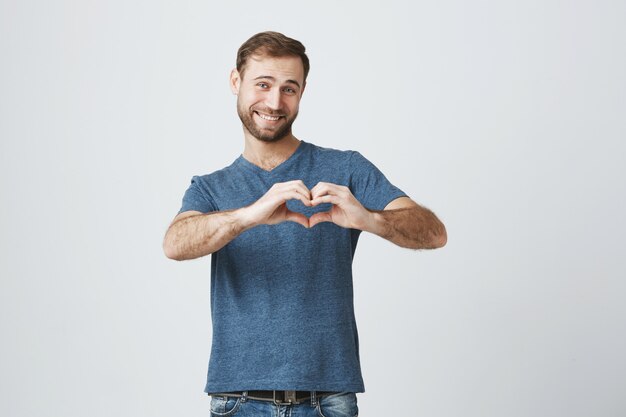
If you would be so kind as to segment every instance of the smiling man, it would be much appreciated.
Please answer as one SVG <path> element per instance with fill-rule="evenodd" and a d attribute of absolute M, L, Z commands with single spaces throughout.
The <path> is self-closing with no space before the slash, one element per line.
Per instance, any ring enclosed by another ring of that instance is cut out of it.
<path fill-rule="evenodd" d="M 318 146 L 295 137 L 292 132 L 309 71 L 309 61 L 302 43 L 275 32 L 264 32 L 255 35 L 243 44 L 238 51 L 236 68 L 231 71 L 230 86 L 237 99 L 237 110 L 243 126 L 244 152 L 228 166 L 211 174 L 193 177 L 183 198 L 182 207 L 167 231 L 163 245 L 166 256 L 175 260 L 193 259 L 211 254 L 211 303 L 213 339 L 205 391 L 211 395 L 211 414 L 217 416 L 298 416 L 353 417 L 358 414 L 356 393 L 364 392 L 353 303 L 352 261 L 361 231 L 373 233 L 405 248 L 430 249 L 444 246 L 447 240 L 445 227 L 431 211 L 420 206 L 394 185 L 369 161 L 356 151 L 344 151 Z"/>

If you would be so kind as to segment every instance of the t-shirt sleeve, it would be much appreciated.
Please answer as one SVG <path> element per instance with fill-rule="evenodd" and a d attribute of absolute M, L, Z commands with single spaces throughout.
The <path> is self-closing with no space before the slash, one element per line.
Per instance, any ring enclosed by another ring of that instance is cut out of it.
<path fill-rule="evenodd" d="M 402 190 L 390 183 L 383 173 L 371 162 L 363 156 L 358 151 L 353 151 L 349 164 L 351 168 L 351 172 L 350 187 L 353 194 L 364 207 L 371 210 L 383 210 L 390 202 L 399 197 L 408 196 Z"/>
<path fill-rule="evenodd" d="M 194 176 L 189 187 L 183 196 L 181 209 L 179 210 L 179 214 L 186 211 L 198 211 L 204 213 L 215 211 L 219 211 L 210 193 L 209 187 L 205 184 L 205 180 L 198 176 Z"/>

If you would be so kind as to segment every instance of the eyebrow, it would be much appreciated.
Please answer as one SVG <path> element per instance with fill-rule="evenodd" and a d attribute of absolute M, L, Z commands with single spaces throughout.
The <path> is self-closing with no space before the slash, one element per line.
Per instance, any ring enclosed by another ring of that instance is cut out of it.
<path fill-rule="evenodd" d="M 275 77 L 264 75 L 262 75 L 257 77 L 253 80 L 266 79 L 267 79 L 271 81 L 276 81 Z M 290 80 L 286 80 L 286 83 L 290 83 L 294 84 L 299 88 L 300 88 L 300 84 L 295 80 L 294 80 L 288 79 Z"/>

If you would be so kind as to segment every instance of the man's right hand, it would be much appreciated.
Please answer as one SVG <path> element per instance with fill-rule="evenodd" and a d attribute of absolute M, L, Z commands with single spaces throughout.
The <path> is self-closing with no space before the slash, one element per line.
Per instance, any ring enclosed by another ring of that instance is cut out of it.
<path fill-rule="evenodd" d="M 303 214 L 290 211 L 286 205 L 286 201 L 294 199 L 300 200 L 305 206 L 312 206 L 310 191 L 300 179 L 287 182 L 274 184 L 264 195 L 251 205 L 237 209 L 205 213 L 194 211 L 183 212 L 176 216 L 167 231 L 163 244 L 164 251 L 167 257 L 176 260 L 193 259 L 213 253 L 223 247 L 244 231 L 255 226 L 263 224 L 276 224 L 286 221 L 293 221 L 309 229 L 309 219 Z"/>
<path fill-rule="evenodd" d="M 253 226 L 264 224 L 274 225 L 286 221 L 292 221 L 298 223 L 307 228 L 309 227 L 309 219 L 303 214 L 291 211 L 287 208 L 286 203 L 288 200 L 295 199 L 299 200 L 306 206 L 312 206 L 311 201 L 311 192 L 300 179 L 281 183 L 276 183 L 260 198 L 254 203 L 241 209 L 247 223 Z"/>

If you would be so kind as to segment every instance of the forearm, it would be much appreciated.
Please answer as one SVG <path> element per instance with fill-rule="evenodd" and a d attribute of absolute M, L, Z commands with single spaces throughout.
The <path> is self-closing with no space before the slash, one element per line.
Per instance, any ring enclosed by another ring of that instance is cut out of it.
<path fill-rule="evenodd" d="M 368 224 L 365 230 L 378 235 L 402 247 L 414 249 L 432 249 L 441 247 L 445 245 L 447 241 L 447 235 L 445 227 L 441 221 L 429 210 L 423 207 L 419 206 L 417 207 L 403 208 L 394 210 L 372 211 L 371 221 Z"/>
<path fill-rule="evenodd" d="M 165 236 L 163 244 L 164 252 L 168 258 L 179 260 L 195 259 L 215 252 L 223 247 L 244 231 L 253 226 L 242 214 L 242 209 L 233 210 L 194 215 L 183 218 L 173 223 L 169 228 Z"/>

